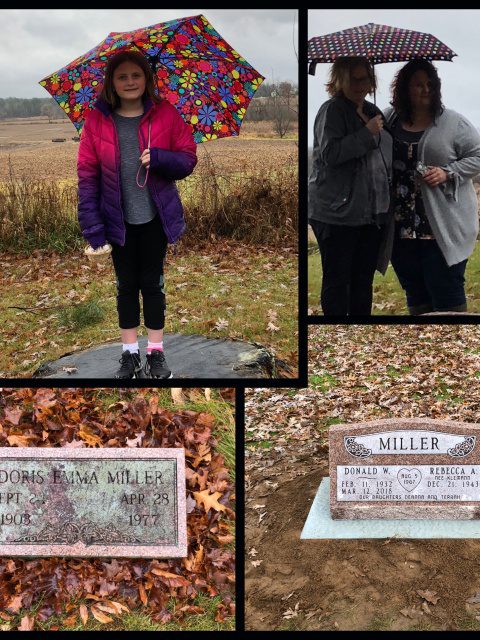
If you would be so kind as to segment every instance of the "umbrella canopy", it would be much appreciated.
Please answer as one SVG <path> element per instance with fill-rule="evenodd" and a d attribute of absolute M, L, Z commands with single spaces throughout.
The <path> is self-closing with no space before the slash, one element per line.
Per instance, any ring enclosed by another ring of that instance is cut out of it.
<path fill-rule="evenodd" d="M 372 64 L 407 61 L 417 58 L 432 60 L 446 60 L 451 61 L 456 54 L 447 46 L 431 34 L 372 23 L 309 39 L 308 48 L 309 73 L 314 76 L 316 63 L 331 63 L 340 57 L 351 57 L 358 56 L 367 58 Z"/>
<path fill-rule="evenodd" d="M 151 65 L 155 75 L 159 95 L 171 102 L 178 110 L 186 122 L 192 125 L 195 142 L 237 135 L 247 108 L 256 90 L 265 79 L 223 39 L 203 15 L 199 15 L 166 22 L 128 32 L 112 32 L 98 45 L 69 64 L 39 82 L 55 98 L 80 133 L 87 114 L 93 107 L 103 85 L 105 68 L 109 58 L 125 50 L 134 50 L 143 53 Z"/>

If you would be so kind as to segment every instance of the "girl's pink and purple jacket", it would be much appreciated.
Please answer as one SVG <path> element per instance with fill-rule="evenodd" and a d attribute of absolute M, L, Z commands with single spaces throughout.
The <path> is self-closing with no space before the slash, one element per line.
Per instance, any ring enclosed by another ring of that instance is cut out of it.
<path fill-rule="evenodd" d="M 103 99 L 99 98 L 86 120 L 82 131 L 77 162 L 79 202 L 78 207 L 78 217 L 83 236 L 93 248 L 101 247 L 106 241 L 122 246 L 125 242 L 125 227 L 122 206 L 122 194 L 120 182 L 120 153 L 118 139 L 111 108 Z M 191 129 L 184 121 L 176 109 L 166 99 L 157 104 L 148 99 L 144 102 L 144 115 L 139 126 L 140 154 L 147 147 L 149 122 L 151 122 L 150 143 L 150 167 L 147 184 L 161 220 L 169 243 L 175 243 L 185 231 L 183 209 L 175 182 L 191 174 L 197 162 L 196 148 Z"/>

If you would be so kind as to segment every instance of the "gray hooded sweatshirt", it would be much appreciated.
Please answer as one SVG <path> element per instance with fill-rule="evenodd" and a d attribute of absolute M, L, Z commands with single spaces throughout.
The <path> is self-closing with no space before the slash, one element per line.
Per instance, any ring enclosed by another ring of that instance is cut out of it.
<path fill-rule="evenodd" d="M 480 172 L 480 135 L 476 128 L 462 115 L 450 109 L 445 109 L 425 131 L 420 140 L 418 148 L 418 158 L 426 165 L 439 167 L 453 174 L 453 180 L 432 188 L 422 182 L 421 189 L 426 215 L 436 239 L 449 267 L 468 258 L 473 252 L 479 231 L 478 204 L 472 178 Z M 397 116 L 392 109 L 386 109 L 385 116 L 391 127 Z"/>

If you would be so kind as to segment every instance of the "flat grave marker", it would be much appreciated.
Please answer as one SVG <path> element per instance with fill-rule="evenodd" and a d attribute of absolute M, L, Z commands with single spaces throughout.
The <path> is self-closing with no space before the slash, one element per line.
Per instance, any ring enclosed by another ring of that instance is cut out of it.
<path fill-rule="evenodd" d="M 67 448 L 4 448 L 0 449 L 0 556 L 72 556 L 95 557 L 187 557 L 185 467 L 184 449 L 175 448 L 107 448 L 99 449 Z"/>

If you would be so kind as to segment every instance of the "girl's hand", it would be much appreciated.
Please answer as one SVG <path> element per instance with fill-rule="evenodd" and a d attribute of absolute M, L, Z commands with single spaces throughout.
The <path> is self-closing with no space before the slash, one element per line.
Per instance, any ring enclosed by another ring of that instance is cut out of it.
<path fill-rule="evenodd" d="M 433 187 L 440 185 L 448 180 L 448 174 L 442 169 L 438 167 L 428 167 L 427 172 L 423 176 L 423 180 L 428 186 Z"/>
<path fill-rule="evenodd" d="M 143 152 L 140 157 L 140 160 L 142 164 L 145 169 L 148 169 L 150 165 L 150 152 L 149 148 L 146 148 Z"/>

